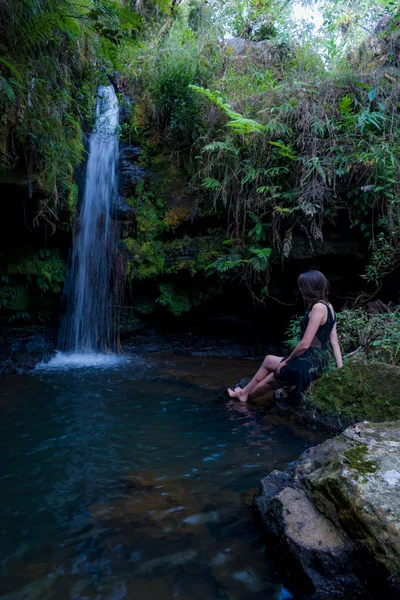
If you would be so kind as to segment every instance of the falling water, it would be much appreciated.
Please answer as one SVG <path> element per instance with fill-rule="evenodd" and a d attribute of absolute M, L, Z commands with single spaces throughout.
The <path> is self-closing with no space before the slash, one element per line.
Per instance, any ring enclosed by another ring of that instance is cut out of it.
<path fill-rule="evenodd" d="M 89 152 L 83 200 L 76 224 L 71 263 L 67 276 L 64 293 L 66 311 L 61 321 L 59 336 L 59 347 L 66 352 L 92 353 L 112 350 L 114 346 L 111 309 L 114 283 L 112 278 L 117 246 L 117 241 L 111 217 L 112 208 L 117 194 L 117 175 L 118 139 L 117 130 L 119 118 L 118 102 L 113 86 L 99 86 L 96 110 L 96 121 L 94 130 L 89 139 Z"/>

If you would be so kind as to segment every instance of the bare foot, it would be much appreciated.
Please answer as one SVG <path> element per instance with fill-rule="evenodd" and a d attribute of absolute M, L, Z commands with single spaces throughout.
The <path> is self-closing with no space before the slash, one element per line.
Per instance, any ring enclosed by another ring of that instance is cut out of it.
<path fill-rule="evenodd" d="M 242 402 L 247 402 L 248 398 L 248 394 L 244 392 L 242 388 L 238 387 L 233 390 L 230 388 L 228 388 L 228 393 L 230 397 L 231 398 L 240 400 Z"/>

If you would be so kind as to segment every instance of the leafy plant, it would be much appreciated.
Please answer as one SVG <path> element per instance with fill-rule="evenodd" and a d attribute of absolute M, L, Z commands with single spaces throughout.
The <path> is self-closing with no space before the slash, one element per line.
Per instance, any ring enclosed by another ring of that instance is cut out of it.
<path fill-rule="evenodd" d="M 192 307 L 192 303 L 187 294 L 182 290 L 177 289 L 173 284 L 162 283 L 158 285 L 160 294 L 156 301 L 167 308 L 176 316 L 178 316 L 185 312 L 188 312 Z"/>
<path fill-rule="evenodd" d="M 268 268 L 270 259 L 272 252 L 272 248 L 262 248 L 250 247 L 249 251 L 252 256 L 249 258 L 248 262 L 256 273 L 265 272 Z"/>

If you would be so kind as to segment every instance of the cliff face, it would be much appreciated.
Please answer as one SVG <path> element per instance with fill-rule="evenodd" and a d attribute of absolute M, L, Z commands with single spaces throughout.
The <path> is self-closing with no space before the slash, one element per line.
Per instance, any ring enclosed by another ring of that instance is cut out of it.
<path fill-rule="evenodd" d="M 273 535 L 278 545 L 299 565 L 315 589 L 317 598 L 334 597 L 349 598 L 398 598 L 400 594 L 400 422 L 372 424 L 366 422 L 349 428 L 340 435 L 304 453 L 295 464 L 284 472 L 274 471 L 263 480 L 254 502 L 268 530 Z"/>

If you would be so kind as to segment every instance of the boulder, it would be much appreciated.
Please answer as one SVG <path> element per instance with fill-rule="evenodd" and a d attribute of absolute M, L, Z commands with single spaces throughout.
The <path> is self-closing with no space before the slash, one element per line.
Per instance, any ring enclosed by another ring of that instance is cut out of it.
<path fill-rule="evenodd" d="M 283 473 L 274 471 L 264 479 L 254 501 L 268 531 L 299 566 L 316 590 L 316 597 L 373 598 L 379 595 L 388 598 L 400 598 L 400 421 L 388 423 L 372 424 L 366 422 L 348 428 L 341 435 L 305 452 L 298 461 Z"/>

